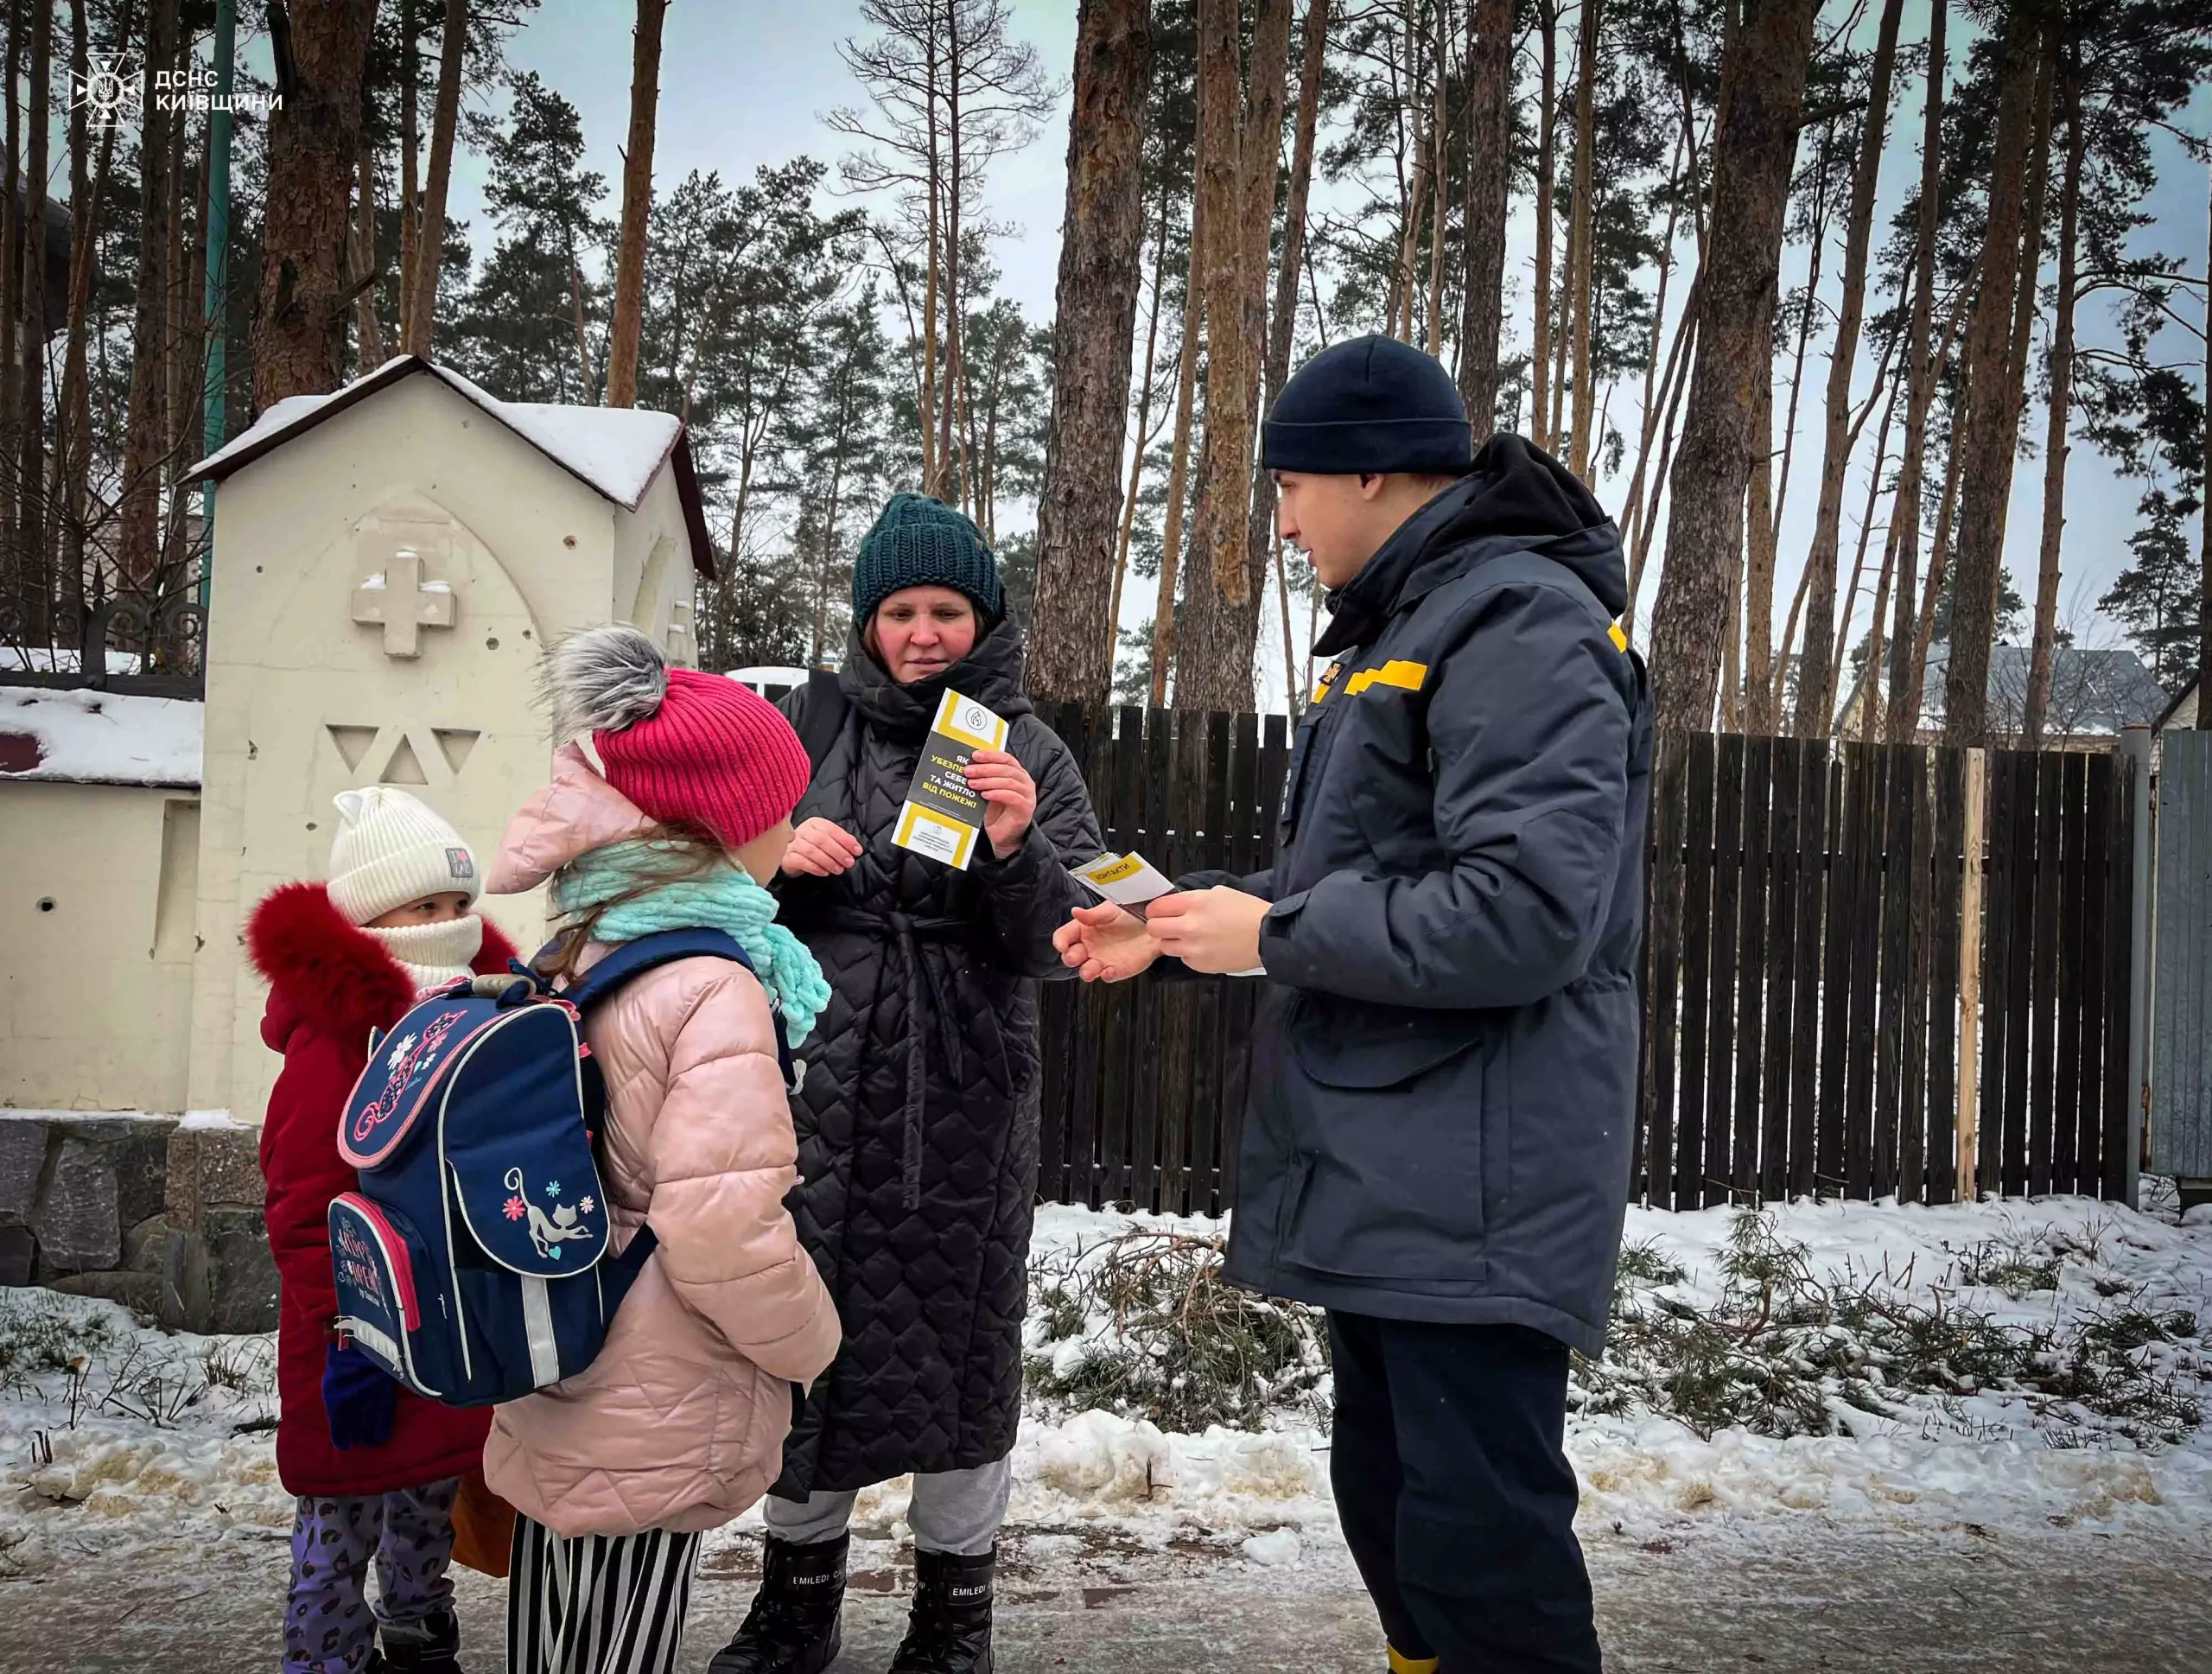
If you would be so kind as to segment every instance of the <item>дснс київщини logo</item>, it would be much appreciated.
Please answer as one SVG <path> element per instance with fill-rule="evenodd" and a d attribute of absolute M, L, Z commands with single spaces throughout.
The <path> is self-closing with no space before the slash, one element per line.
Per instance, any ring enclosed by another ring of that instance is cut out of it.
<path fill-rule="evenodd" d="M 214 70 L 194 63 L 178 69 L 157 72 L 153 77 L 153 99 L 156 108 L 165 113 L 250 112 L 265 117 L 282 107 L 282 95 L 251 90 L 221 93 Z M 93 126 L 108 126 L 142 116 L 144 99 L 142 74 L 133 67 L 129 54 L 92 54 L 85 74 L 72 73 L 72 109 L 85 108 Z"/>

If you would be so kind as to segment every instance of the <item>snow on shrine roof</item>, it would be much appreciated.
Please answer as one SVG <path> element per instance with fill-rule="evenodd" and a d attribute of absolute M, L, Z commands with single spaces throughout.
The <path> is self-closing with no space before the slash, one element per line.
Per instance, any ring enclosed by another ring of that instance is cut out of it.
<path fill-rule="evenodd" d="M 0 686 L 0 782 L 23 780 L 197 787 L 201 780 L 204 703 L 86 689 L 54 689 Z"/>
<path fill-rule="evenodd" d="M 695 565 L 701 574 L 714 575 L 714 555 L 683 422 L 674 416 L 652 411 L 504 402 L 457 372 L 417 356 L 402 354 L 334 392 L 283 398 L 262 414 L 250 429 L 192 467 L 183 481 L 220 481 L 345 410 L 419 372 L 432 375 L 602 497 L 633 512 L 664 468 L 672 466 L 692 545 Z"/>

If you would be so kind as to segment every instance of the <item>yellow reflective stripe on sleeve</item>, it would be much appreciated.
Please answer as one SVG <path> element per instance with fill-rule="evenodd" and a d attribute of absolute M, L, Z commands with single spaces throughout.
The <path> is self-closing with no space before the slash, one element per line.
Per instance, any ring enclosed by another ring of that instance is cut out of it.
<path fill-rule="evenodd" d="M 1628 649 L 1628 637 L 1618 623 L 1611 623 L 1608 628 L 1608 636 L 1619 652 L 1625 652 Z"/>
<path fill-rule="evenodd" d="M 1357 696 L 1370 685 L 1380 684 L 1413 691 L 1419 691 L 1425 683 L 1427 669 L 1426 664 L 1394 659 L 1377 668 L 1361 671 L 1351 675 L 1345 689 L 1348 696 Z"/>
<path fill-rule="evenodd" d="M 1433 1657 L 1418 1660 L 1406 1656 L 1386 1643 L 1389 1674 L 1437 1674 L 1440 1658 Z"/>

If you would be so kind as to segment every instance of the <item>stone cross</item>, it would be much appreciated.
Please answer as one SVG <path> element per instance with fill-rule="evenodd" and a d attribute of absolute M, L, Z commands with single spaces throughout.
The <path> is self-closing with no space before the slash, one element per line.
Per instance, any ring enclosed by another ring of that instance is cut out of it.
<path fill-rule="evenodd" d="M 382 626 L 385 653 L 393 658 L 413 659 L 420 655 L 418 628 L 424 627 L 451 628 L 455 623 L 455 600 L 448 582 L 423 580 L 422 556 L 411 548 L 399 547 L 385 563 L 384 568 L 366 576 L 352 595 L 352 620 L 357 623 Z"/>

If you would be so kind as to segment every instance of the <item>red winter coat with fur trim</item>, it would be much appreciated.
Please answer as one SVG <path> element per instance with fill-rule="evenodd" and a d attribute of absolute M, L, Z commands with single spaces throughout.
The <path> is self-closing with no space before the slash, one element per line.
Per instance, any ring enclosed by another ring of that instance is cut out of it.
<path fill-rule="evenodd" d="M 369 1032 L 395 1023 L 413 1002 L 410 981 L 376 940 L 352 926 L 330 903 L 322 883 L 302 882 L 278 888 L 258 906 L 247 926 L 248 955 L 271 989 L 261 1035 L 286 1060 L 270 1097 L 260 1145 L 267 1229 L 281 1281 L 276 1461 L 283 1487 L 299 1495 L 367 1496 L 461 1474 L 479 1466 L 492 1410 L 454 1410 L 398 1391 L 393 1433 L 385 1445 L 339 1451 L 331 1443 L 321 1386 L 336 1304 L 326 1217 L 330 1200 L 357 1185 L 355 1172 L 340 1156 L 336 1138 L 342 1107 L 365 1062 Z M 505 971 L 514 949 L 487 920 L 475 969 L 483 974 Z"/>

